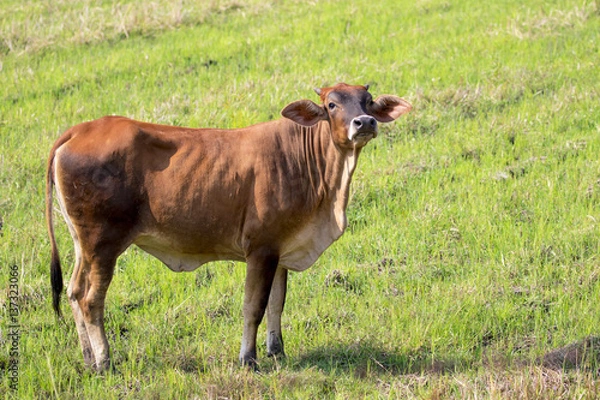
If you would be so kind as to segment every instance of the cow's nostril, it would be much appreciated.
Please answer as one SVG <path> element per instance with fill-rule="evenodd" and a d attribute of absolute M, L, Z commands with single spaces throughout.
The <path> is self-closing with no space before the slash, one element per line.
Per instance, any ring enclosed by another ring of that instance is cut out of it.
<path fill-rule="evenodd" d="M 352 122 L 355 128 L 358 129 L 370 128 L 374 129 L 376 127 L 377 123 L 375 118 L 371 116 L 365 116 L 360 116 L 354 119 L 353 120 Z"/>

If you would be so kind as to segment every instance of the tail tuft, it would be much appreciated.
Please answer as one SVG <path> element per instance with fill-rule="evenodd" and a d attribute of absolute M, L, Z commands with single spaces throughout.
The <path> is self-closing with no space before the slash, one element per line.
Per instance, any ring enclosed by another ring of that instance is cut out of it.
<path fill-rule="evenodd" d="M 53 308 L 57 316 L 61 318 L 60 300 L 60 296 L 63 289 L 63 280 L 61 267 L 60 262 L 58 255 L 55 258 L 53 254 L 51 265 L 51 276 L 52 296 L 52 300 Z"/>

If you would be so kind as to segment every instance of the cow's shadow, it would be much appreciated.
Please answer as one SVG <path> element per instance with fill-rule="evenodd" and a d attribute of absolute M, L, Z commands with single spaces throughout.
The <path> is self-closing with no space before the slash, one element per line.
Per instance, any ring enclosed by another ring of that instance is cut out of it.
<path fill-rule="evenodd" d="M 391 351 L 379 346 L 367 343 L 340 343 L 332 346 L 319 347 L 301 355 L 288 366 L 299 370 L 310 368 L 316 368 L 331 374 L 351 374 L 360 378 L 370 375 L 385 374 L 402 375 L 428 373 L 451 373 L 460 371 L 473 367 L 472 362 L 458 357 L 447 357 L 436 355 L 429 348 L 424 346 L 409 352 Z"/>

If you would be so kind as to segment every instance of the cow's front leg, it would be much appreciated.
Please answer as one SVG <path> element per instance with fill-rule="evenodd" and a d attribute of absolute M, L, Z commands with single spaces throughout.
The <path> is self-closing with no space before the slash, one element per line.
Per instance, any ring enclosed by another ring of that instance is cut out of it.
<path fill-rule="evenodd" d="M 264 315 L 269 298 L 270 293 L 279 258 L 277 253 L 267 249 L 261 249 L 260 251 L 256 251 L 247 257 L 247 271 L 245 285 L 245 290 L 243 311 L 244 317 L 244 327 L 241 348 L 239 358 L 242 365 L 246 365 L 256 369 L 256 347 L 257 329 Z"/>
<path fill-rule="evenodd" d="M 267 356 L 285 356 L 282 334 L 281 323 L 281 316 L 284 308 L 287 286 L 287 270 L 281 267 L 278 267 L 273 282 L 269 299 L 267 311 Z"/>

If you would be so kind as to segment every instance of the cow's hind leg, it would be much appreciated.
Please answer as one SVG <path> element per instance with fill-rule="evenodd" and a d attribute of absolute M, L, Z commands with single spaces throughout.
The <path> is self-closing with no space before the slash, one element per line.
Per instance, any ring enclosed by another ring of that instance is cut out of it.
<path fill-rule="evenodd" d="M 85 294 L 88 283 L 88 277 L 90 268 L 89 263 L 86 263 L 83 257 L 81 244 L 78 233 L 74 226 L 70 217 L 67 212 L 58 180 L 56 186 L 60 208 L 74 243 L 75 262 L 72 274 L 67 290 L 67 296 L 71 306 L 84 358 L 84 362 L 87 367 L 93 367 L 96 363 L 95 358 L 82 311 L 78 300 Z"/>
<path fill-rule="evenodd" d="M 267 313 L 267 356 L 285 356 L 282 334 L 281 323 L 281 316 L 284 308 L 287 286 L 287 270 L 281 267 L 278 267 L 274 277 L 268 304 Z"/>
<path fill-rule="evenodd" d="M 82 266 L 81 257 L 78 255 L 70 282 L 67 290 L 67 294 L 72 310 L 81 346 L 86 367 L 93 367 L 95 364 L 95 359 L 81 308 L 77 299 L 76 294 L 81 293 L 80 287 L 85 287 L 87 284 L 82 272 Z"/>
<path fill-rule="evenodd" d="M 84 362 L 99 372 L 106 370 L 110 365 L 110 351 L 104 327 L 104 304 L 107 291 L 112 278 L 116 259 L 112 257 L 106 260 L 100 260 L 96 258 L 90 262 L 84 254 L 79 268 L 74 273 L 69 288 L 69 295 L 84 355 Z"/>
<path fill-rule="evenodd" d="M 263 318 L 268 301 L 279 258 L 277 254 L 263 248 L 261 251 L 257 251 L 247 257 L 247 272 L 245 284 L 244 304 L 243 308 L 244 320 L 244 327 L 241 348 L 239 358 L 241 363 L 256 369 L 256 340 L 258 327 Z"/>

